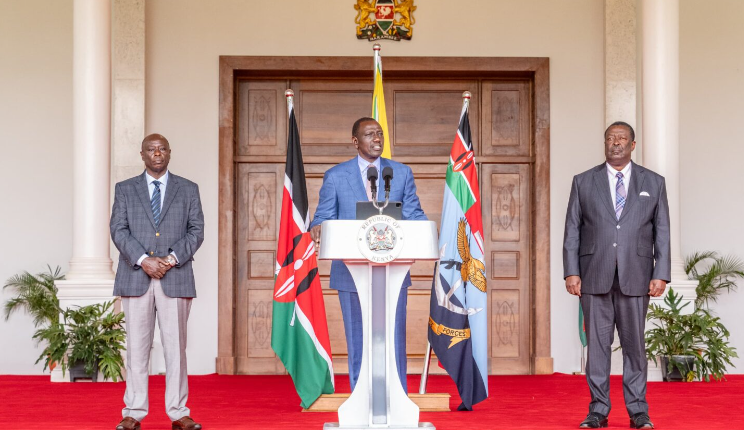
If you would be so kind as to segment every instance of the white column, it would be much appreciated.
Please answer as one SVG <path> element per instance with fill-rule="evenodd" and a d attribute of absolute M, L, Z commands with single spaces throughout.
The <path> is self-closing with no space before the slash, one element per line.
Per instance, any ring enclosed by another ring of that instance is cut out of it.
<path fill-rule="evenodd" d="M 638 131 L 638 119 L 637 92 L 638 82 L 637 71 L 638 59 L 637 36 L 637 19 L 636 0 L 605 0 L 605 127 L 616 121 L 624 121 L 629 123 Z M 611 374 L 622 375 L 623 367 L 622 349 L 617 349 L 621 344 L 616 331 L 612 347 Z M 636 138 L 638 145 L 632 155 L 633 161 L 639 162 L 642 143 L 637 133 Z"/>
<path fill-rule="evenodd" d="M 694 301 L 697 282 L 689 280 L 685 272 L 681 251 L 679 157 L 679 0 L 674 0 L 641 0 L 643 30 L 643 93 L 643 157 L 645 166 L 664 176 L 666 180 L 671 222 L 671 287 L 678 293 L 682 294 L 684 301 Z M 664 297 L 652 299 L 652 302 L 661 303 Z M 649 380 L 657 379 L 653 376 L 649 367 Z M 692 311 L 692 304 L 685 310 Z"/>
<path fill-rule="evenodd" d="M 110 207 L 109 202 L 111 117 L 111 6 L 109 1 L 91 0 L 74 0 L 73 75 L 73 252 L 67 279 L 111 279 L 113 275 L 109 249 L 110 238 L 108 224 Z"/>
<path fill-rule="evenodd" d="M 637 82 L 636 9 L 636 0 L 605 0 L 605 127 L 616 121 L 625 121 L 632 125 L 637 131 L 637 106 L 636 102 Z M 633 151 L 634 161 L 637 152 Z"/>
<path fill-rule="evenodd" d="M 110 176 L 111 93 L 111 2 L 107 0 L 74 0 L 73 11 L 73 219 L 73 247 L 70 269 L 64 281 L 57 282 L 58 295 L 62 309 L 72 306 L 81 306 L 113 299 L 113 275 L 109 246 Z M 64 381 L 58 366 L 52 374 L 52 381 Z"/>

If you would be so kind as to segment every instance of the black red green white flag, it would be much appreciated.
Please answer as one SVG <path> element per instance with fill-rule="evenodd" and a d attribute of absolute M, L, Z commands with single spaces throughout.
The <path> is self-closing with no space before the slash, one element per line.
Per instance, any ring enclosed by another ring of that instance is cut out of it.
<path fill-rule="evenodd" d="M 308 232 L 309 218 L 307 191 L 298 130 L 291 97 L 289 103 L 289 129 L 279 237 L 278 241 L 273 305 L 271 345 L 292 378 L 303 407 L 307 408 L 322 394 L 334 393 L 334 377 L 326 316 L 313 240 Z"/>

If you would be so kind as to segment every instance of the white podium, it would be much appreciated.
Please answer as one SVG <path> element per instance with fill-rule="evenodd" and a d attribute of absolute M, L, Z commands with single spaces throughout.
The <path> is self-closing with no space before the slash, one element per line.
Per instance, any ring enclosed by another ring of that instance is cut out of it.
<path fill-rule="evenodd" d="M 344 260 L 353 277 L 359 297 L 363 322 L 363 353 L 359 378 L 351 395 L 338 409 L 338 423 L 326 423 L 323 429 L 435 429 L 430 423 L 419 423 L 419 407 L 407 396 L 399 380 L 394 345 L 396 308 L 403 281 L 413 262 L 417 260 L 439 260 L 436 224 L 432 221 L 398 221 L 384 215 L 375 215 L 366 220 L 336 220 L 323 222 L 319 259 Z"/>

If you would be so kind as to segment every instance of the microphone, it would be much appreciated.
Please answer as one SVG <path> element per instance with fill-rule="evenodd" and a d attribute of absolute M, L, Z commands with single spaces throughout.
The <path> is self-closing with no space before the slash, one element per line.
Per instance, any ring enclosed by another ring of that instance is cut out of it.
<path fill-rule="evenodd" d="M 389 166 L 387 166 L 383 168 L 382 172 L 382 176 L 384 180 L 384 187 L 386 194 L 387 195 L 390 191 L 390 185 L 391 181 L 393 178 L 393 169 Z"/>
<path fill-rule="evenodd" d="M 370 166 L 367 170 L 367 178 L 370 182 L 370 186 L 372 197 L 372 202 L 376 201 L 377 189 L 378 169 L 374 166 Z"/>

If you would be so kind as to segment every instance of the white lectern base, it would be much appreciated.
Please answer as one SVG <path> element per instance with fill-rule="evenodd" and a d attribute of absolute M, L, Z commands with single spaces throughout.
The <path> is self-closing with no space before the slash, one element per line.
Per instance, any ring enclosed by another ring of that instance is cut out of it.
<path fill-rule="evenodd" d="M 326 430 L 382 430 L 386 429 L 397 430 L 421 430 L 419 429 L 436 430 L 432 423 L 426 422 L 419 422 L 417 427 L 403 426 L 404 427 L 398 426 L 377 425 L 373 426 L 348 426 L 340 427 L 338 422 L 333 422 L 331 423 L 325 423 L 323 429 Z"/>

